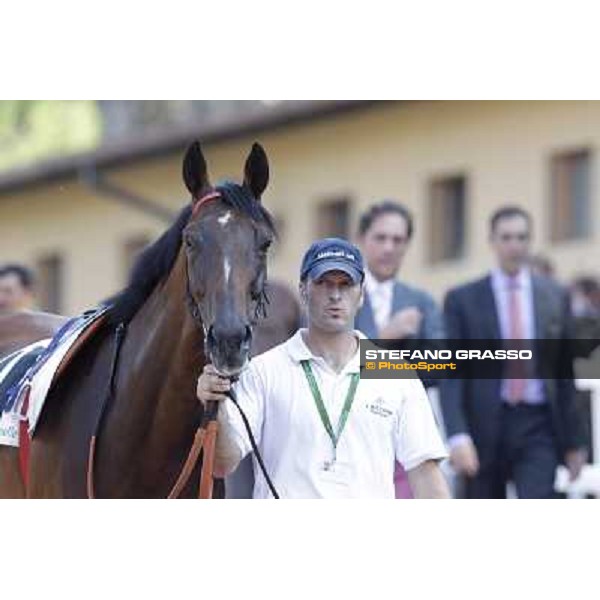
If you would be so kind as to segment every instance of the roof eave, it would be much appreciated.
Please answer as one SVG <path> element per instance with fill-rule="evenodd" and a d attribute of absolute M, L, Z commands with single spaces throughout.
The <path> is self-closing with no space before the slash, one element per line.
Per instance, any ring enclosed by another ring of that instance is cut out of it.
<path fill-rule="evenodd" d="M 296 101 L 277 106 L 262 114 L 244 115 L 239 118 L 229 118 L 196 128 L 182 127 L 164 132 L 154 132 L 128 140 L 105 145 L 94 150 L 64 157 L 40 161 L 30 166 L 0 173 L 0 194 L 46 183 L 77 177 L 81 169 L 93 167 L 98 169 L 133 163 L 177 151 L 195 139 L 200 139 L 204 144 L 220 142 L 296 124 L 304 123 L 336 114 L 366 107 L 376 101 L 362 100 L 360 101 Z"/>

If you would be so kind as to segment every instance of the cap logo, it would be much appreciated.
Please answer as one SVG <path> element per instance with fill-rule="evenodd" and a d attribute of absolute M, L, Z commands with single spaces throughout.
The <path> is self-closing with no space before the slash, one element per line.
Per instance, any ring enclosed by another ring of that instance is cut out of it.
<path fill-rule="evenodd" d="M 354 255 L 346 252 L 342 250 L 331 250 L 325 251 L 319 253 L 315 258 L 319 260 L 325 258 L 345 258 L 354 261 L 356 260 Z"/>

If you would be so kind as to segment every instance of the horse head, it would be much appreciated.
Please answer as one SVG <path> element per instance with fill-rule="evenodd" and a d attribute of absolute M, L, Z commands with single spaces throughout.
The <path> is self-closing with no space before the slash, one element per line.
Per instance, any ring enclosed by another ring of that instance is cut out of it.
<path fill-rule="evenodd" d="M 188 149 L 183 162 L 183 179 L 192 196 L 192 217 L 183 232 L 183 243 L 186 256 L 188 301 L 192 314 L 204 329 L 205 351 L 213 365 L 226 376 L 236 376 L 249 361 L 253 325 L 264 308 L 267 265 L 267 252 L 275 234 L 271 218 L 261 203 L 261 197 L 268 184 L 269 170 L 267 155 L 259 144 L 254 144 L 246 160 L 242 185 L 228 182 L 212 187 L 209 181 L 207 166 L 199 143 L 195 142 Z"/>

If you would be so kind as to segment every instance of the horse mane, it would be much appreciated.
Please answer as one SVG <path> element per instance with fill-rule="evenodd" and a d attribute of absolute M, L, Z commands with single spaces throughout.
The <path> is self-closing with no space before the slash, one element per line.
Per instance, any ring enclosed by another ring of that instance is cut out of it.
<path fill-rule="evenodd" d="M 103 302 L 110 305 L 107 315 L 110 325 L 130 322 L 158 284 L 168 276 L 177 257 L 181 243 L 183 230 L 189 221 L 192 213 L 192 206 L 188 205 L 181 211 L 172 225 L 153 243 L 144 249 L 133 266 L 127 286 L 120 292 Z M 232 208 L 249 217 L 255 222 L 264 223 L 275 235 L 275 229 L 272 217 L 260 202 L 256 200 L 248 188 L 235 183 L 226 181 L 216 186 L 216 190 L 221 193 L 221 199 Z"/>

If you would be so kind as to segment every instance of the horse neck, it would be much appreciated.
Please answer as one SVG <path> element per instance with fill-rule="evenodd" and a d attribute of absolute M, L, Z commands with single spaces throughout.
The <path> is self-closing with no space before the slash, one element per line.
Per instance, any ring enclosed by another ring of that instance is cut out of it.
<path fill-rule="evenodd" d="M 131 322 L 127 336 L 135 354 L 134 376 L 142 374 L 145 380 L 150 380 L 159 385 L 153 389 L 169 392 L 166 380 L 189 380 L 189 376 L 200 371 L 204 360 L 203 344 L 204 342 L 201 327 L 195 322 L 188 309 L 187 300 L 187 274 L 184 254 L 180 252 L 166 281 L 157 287 Z"/>
<path fill-rule="evenodd" d="M 107 424 L 107 435 L 118 442 L 114 451 L 121 455 L 114 458 L 132 475 L 128 485 L 151 495 L 155 491 L 166 493 L 175 471 L 182 465 L 200 417 L 201 409 L 195 395 L 196 380 L 204 364 L 202 332 L 189 313 L 186 302 L 187 277 L 184 257 L 181 251 L 167 280 L 154 291 L 130 323 L 123 348 L 114 406 Z"/>

